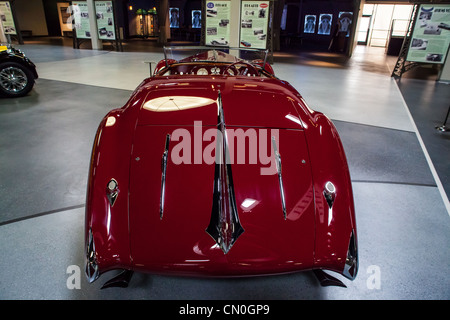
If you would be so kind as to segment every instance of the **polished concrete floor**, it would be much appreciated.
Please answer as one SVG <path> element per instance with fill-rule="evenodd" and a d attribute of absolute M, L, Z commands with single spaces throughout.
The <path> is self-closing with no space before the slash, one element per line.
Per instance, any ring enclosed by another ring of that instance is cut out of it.
<path fill-rule="evenodd" d="M 319 53 L 300 54 L 293 52 L 278 53 L 275 57 L 274 70 L 279 77 L 288 81 L 301 92 L 311 108 L 324 112 L 333 120 L 341 136 L 348 159 L 354 192 L 359 240 L 360 267 L 358 277 L 352 282 L 337 275 L 348 287 L 321 287 L 311 272 L 266 277 L 231 279 L 205 279 L 135 274 L 127 289 L 115 288 L 99 289 L 108 278 L 108 273 L 90 285 L 83 274 L 85 193 L 91 147 L 99 121 L 110 109 L 122 106 L 133 90 L 150 72 L 144 61 L 157 61 L 163 57 L 159 48 L 150 47 L 148 51 L 127 48 L 126 52 L 79 50 L 66 46 L 30 42 L 20 46 L 37 65 L 40 76 L 32 93 L 22 99 L 0 99 L 0 270 L 0 299 L 216 299 L 221 300 L 260 299 L 292 300 L 303 299 L 420 299 L 450 299 L 450 212 L 448 200 L 449 180 L 449 133 L 436 132 L 434 126 L 441 125 L 449 99 L 448 86 L 429 79 L 417 79 L 407 75 L 398 82 L 389 76 L 392 62 L 380 48 L 358 47 L 350 60 Z"/>

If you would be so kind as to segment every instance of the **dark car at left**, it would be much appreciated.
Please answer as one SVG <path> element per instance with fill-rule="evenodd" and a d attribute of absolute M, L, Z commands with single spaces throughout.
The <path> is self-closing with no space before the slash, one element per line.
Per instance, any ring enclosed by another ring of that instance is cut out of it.
<path fill-rule="evenodd" d="M 27 95 L 32 89 L 38 76 L 35 64 L 21 51 L 10 46 L 0 46 L 0 95 L 3 97 L 19 97 Z"/>

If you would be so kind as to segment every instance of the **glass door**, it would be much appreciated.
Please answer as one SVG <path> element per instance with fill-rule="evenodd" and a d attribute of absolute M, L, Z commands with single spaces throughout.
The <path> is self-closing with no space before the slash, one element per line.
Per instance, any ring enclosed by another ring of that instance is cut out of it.
<path fill-rule="evenodd" d="M 358 36 L 357 40 L 359 45 L 367 45 L 369 36 L 370 27 L 372 16 L 370 15 L 363 15 L 360 21 L 360 27 L 358 32 Z"/>
<path fill-rule="evenodd" d="M 372 21 L 372 17 L 375 5 L 371 4 L 365 4 L 363 7 L 362 18 L 361 16 L 360 24 L 357 36 L 357 43 L 360 45 L 367 45 L 369 41 L 370 31 Z"/>
<path fill-rule="evenodd" d="M 368 45 L 376 47 L 386 47 L 390 39 L 390 34 L 400 35 L 404 35 L 406 31 L 412 10 L 413 5 L 399 4 L 392 5 L 384 4 L 365 4 L 363 10 L 359 28 L 357 36 L 358 36 L 357 40 L 359 45 Z"/>

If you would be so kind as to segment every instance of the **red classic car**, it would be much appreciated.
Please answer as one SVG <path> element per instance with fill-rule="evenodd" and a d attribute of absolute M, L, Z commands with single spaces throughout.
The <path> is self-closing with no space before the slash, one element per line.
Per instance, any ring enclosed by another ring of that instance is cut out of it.
<path fill-rule="evenodd" d="M 337 130 L 326 116 L 309 108 L 303 98 L 290 84 L 277 78 L 265 55 L 262 59 L 255 58 L 256 49 L 194 47 L 198 52 L 185 59 L 174 59 L 167 56 L 157 64 L 152 76 L 143 81 L 123 107 L 109 112 L 100 123 L 93 146 L 88 184 L 86 211 L 86 274 L 91 283 L 102 274 L 113 269 L 123 269 L 121 273 L 103 286 L 127 286 L 133 272 L 224 277 L 263 275 L 313 270 L 322 285 L 346 285 L 323 271 L 329 270 L 354 280 L 358 267 L 356 226 L 351 181 L 345 154 Z"/>

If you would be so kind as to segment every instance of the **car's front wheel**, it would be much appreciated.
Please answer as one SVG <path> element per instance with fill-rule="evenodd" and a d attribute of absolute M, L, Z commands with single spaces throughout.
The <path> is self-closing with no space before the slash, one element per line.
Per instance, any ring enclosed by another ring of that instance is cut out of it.
<path fill-rule="evenodd" d="M 15 62 L 5 62 L 0 64 L 0 93 L 5 96 L 10 97 L 18 97 L 23 96 L 30 92 L 33 87 L 35 80 L 33 75 L 31 71 L 27 68 L 19 63 Z"/>

